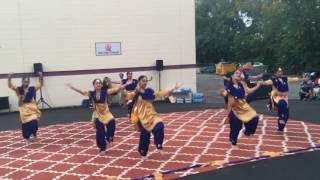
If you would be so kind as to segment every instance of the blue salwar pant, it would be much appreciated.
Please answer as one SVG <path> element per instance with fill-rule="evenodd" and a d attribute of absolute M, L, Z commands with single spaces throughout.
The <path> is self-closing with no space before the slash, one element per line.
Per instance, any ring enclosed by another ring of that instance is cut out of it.
<path fill-rule="evenodd" d="M 255 132 L 258 124 L 259 118 L 258 116 L 254 118 L 248 122 L 244 123 L 240 120 L 235 116 L 233 112 L 232 111 L 229 115 L 230 121 L 230 131 L 229 138 L 230 136 L 230 141 L 232 145 L 236 145 L 237 143 L 239 133 L 242 128 L 243 124 L 244 124 L 245 128 L 245 130 L 244 134 L 248 136 L 253 135 Z"/>
<path fill-rule="evenodd" d="M 107 142 L 111 143 L 112 142 L 113 142 L 114 135 L 116 126 L 115 121 L 113 118 L 109 123 L 105 125 L 102 123 L 101 123 L 97 118 L 95 122 L 96 132 L 96 143 L 101 153 L 101 151 L 105 151 L 106 149 Z"/>
<path fill-rule="evenodd" d="M 289 112 L 288 103 L 283 99 L 281 100 L 276 104 L 278 111 L 278 131 L 283 131 L 289 118 Z"/>
<path fill-rule="evenodd" d="M 22 134 L 24 139 L 28 140 L 32 134 L 35 138 L 37 136 L 38 126 L 38 120 L 32 120 L 32 121 L 25 123 L 22 124 Z"/>
<path fill-rule="evenodd" d="M 163 148 L 164 132 L 164 126 L 163 122 L 158 122 L 150 134 L 150 132 L 143 128 L 143 127 L 139 121 L 138 125 L 140 129 L 140 139 L 138 151 L 142 156 L 146 156 L 148 152 L 150 141 L 150 137 L 151 133 L 152 133 L 154 137 L 154 143 L 156 146 L 156 148 L 161 150 Z"/>

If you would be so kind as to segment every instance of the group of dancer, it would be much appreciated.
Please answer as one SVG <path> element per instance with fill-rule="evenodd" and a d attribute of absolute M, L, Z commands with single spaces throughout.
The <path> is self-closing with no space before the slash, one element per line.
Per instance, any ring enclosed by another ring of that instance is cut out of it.
<path fill-rule="evenodd" d="M 96 132 L 96 143 L 99 149 L 100 156 L 106 154 L 107 144 L 113 143 L 116 127 L 116 121 L 109 108 L 107 101 L 109 95 L 115 94 L 126 88 L 125 97 L 128 107 L 129 116 L 136 129 L 140 131 L 140 139 L 138 151 L 142 156 L 146 156 L 148 152 L 150 141 L 151 132 L 154 137 L 154 142 L 158 150 L 161 151 L 163 147 L 164 131 L 164 124 L 161 118 L 155 110 L 153 103 L 154 100 L 167 96 L 175 90 L 180 88 L 182 84 L 178 83 L 173 87 L 167 90 L 155 91 L 151 88 L 147 87 L 149 79 L 145 75 L 141 75 L 137 80 L 132 78 L 132 72 L 127 72 L 127 79 L 121 79 L 121 85 L 112 89 L 110 86 L 106 86 L 106 82 L 99 79 L 93 79 L 93 90 L 89 91 L 84 91 L 76 88 L 70 84 L 66 84 L 69 88 L 87 97 L 91 100 L 93 107 L 92 122 Z M 37 106 L 36 99 L 36 91 L 42 87 L 43 83 L 42 73 L 39 74 L 39 84 L 35 86 L 30 86 L 30 78 L 26 77 L 22 77 L 22 85 L 19 87 L 13 85 L 11 80 L 13 75 L 9 74 L 8 83 L 9 88 L 15 91 L 19 100 L 19 106 L 20 118 L 22 125 L 22 134 L 27 143 L 29 143 L 32 134 L 35 139 L 37 136 L 38 126 L 38 122 L 41 116 L 41 113 Z"/>
<path fill-rule="evenodd" d="M 93 107 L 92 122 L 96 132 L 96 142 L 100 155 L 106 154 L 107 145 L 113 143 L 116 127 L 116 121 L 109 108 L 107 100 L 110 95 L 113 95 L 125 89 L 125 99 L 128 109 L 128 115 L 136 130 L 140 131 L 140 138 L 138 152 L 143 156 L 147 156 L 149 147 L 151 133 L 154 137 L 154 143 L 157 150 L 161 152 L 163 148 L 164 134 L 164 124 L 161 118 L 157 113 L 152 102 L 157 99 L 168 96 L 175 90 L 180 88 L 182 84 L 178 83 L 173 87 L 167 90 L 155 91 L 151 88 L 147 86 L 149 80 L 146 75 L 141 75 L 138 79 L 134 79 L 131 72 L 127 72 L 127 79 L 123 78 L 123 74 L 120 74 L 121 81 L 113 81 L 108 78 L 92 80 L 93 90 L 89 91 L 81 90 L 69 84 L 66 85 L 71 89 L 90 99 Z M 248 80 L 261 78 L 263 76 L 249 76 L 245 71 L 247 66 L 242 66 L 233 72 L 232 76 L 228 78 L 224 88 L 219 91 L 220 95 L 226 97 L 227 101 L 227 118 L 230 125 L 230 141 L 232 145 L 236 147 L 239 134 L 244 124 L 245 128 L 244 135 L 249 136 L 254 135 L 259 121 L 259 116 L 255 110 L 249 104 L 253 97 L 254 92 L 262 86 L 272 86 L 272 90 L 270 96 L 270 108 L 278 111 L 278 131 L 283 132 L 289 118 L 288 95 L 288 83 L 300 81 L 304 79 L 286 77 L 280 67 L 270 80 L 257 82 L 255 87 L 250 88 L 248 85 Z M 10 74 L 8 80 L 8 87 L 13 90 L 17 94 L 19 101 L 19 106 L 20 118 L 22 125 L 22 134 L 27 143 L 29 143 L 32 135 L 35 140 L 37 138 L 38 122 L 41 116 L 41 113 L 37 106 L 36 99 L 36 93 L 43 85 L 43 80 L 42 73 L 39 73 L 39 83 L 35 86 L 30 86 L 30 77 L 22 77 L 22 85 L 18 87 L 12 84 L 12 75 Z M 109 85 L 112 83 L 121 84 L 114 88 Z"/>
<path fill-rule="evenodd" d="M 255 79 L 262 78 L 262 75 L 250 77 L 245 71 L 248 67 L 246 66 L 242 66 L 233 72 L 232 77 L 225 79 L 229 82 L 226 83 L 224 88 L 219 91 L 220 95 L 226 97 L 227 101 L 227 119 L 230 125 L 230 133 L 229 138 L 231 143 L 234 147 L 238 147 L 237 146 L 238 137 L 243 125 L 245 126 L 244 135 L 249 136 L 255 134 L 259 120 L 259 116 L 255 110 L 249 104 L 252 100 L 254 96 L 254 92 L 258 90 L 262 86 L 272 86 L 272 90 L 270 94 L 270 97 L 268 106 L 269 110 L 274 110 L 278 112 L 278 126 L 277 130 L 280 132 L 283 132 L 289 118 L 288 94 L 289 90 L 289 83 L 295 83 L 304 80 L 304 79 L 296 77 L 289 77 L 284 75 L 282 68 L 278 68 L 274 74 L 269 80 L 263 81 L 257 81 L 256 86 L 251 88 L 247 85 L 249 79 Z"/>

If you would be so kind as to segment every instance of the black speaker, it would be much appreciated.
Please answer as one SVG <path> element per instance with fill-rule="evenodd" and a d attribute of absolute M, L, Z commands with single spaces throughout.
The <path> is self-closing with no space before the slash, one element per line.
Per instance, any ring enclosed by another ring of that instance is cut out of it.
<path fill-rule="evenodd" d="M 42 63 L 35 63 L 33 64 L 34 70 L 34 74 L 37 76 L 39 72 L 43 72 L 43 67 Z"/>
<path fill-rule="evenodd" d="M 163 60 L 156 60 L 156 70 L 158 71 L 162 71 L 164 69 L 163 64 Z"/>
<path fill-rule="evenodd" d="M 0 97 L 0 109 L 10 109 L 9 101 L 9 97 Z"/>

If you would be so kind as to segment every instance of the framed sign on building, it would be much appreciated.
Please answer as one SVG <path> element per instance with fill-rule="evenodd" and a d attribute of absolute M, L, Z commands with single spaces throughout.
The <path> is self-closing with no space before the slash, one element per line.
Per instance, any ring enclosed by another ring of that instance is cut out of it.
<path fill-rule="evenodd" d="M 96 52 L 96 56 L 108 56 L 117 55 L 121 55 L 121 42 L 96 42 L 95 45 Z"/>

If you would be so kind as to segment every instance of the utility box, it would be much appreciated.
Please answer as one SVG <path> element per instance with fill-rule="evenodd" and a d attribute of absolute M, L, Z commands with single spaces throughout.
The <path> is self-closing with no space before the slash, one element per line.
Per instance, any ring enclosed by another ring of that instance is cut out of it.
<path fill-rule="evenodd" d="M 237 69 L 237 65 L 232 63 L 230 64 L 220 63 L 215 65 L 216 67 L 216 75 L 220 75 L 223 76 L 227 74 L 229 72 L 235 71 Z"/>

